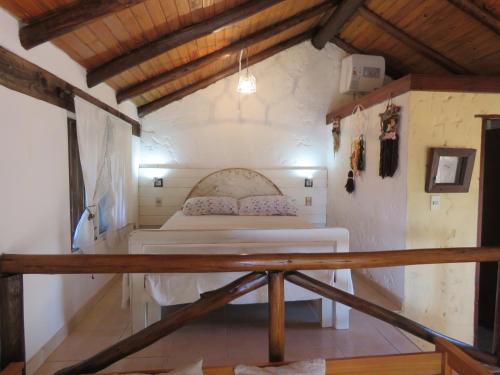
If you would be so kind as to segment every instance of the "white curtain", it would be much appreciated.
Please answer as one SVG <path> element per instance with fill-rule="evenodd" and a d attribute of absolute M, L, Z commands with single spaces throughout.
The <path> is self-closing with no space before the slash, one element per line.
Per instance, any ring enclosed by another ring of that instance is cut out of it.
<path fill-rule="evenodd" d="M 130 165 L 131 126 L 123 121 L 94 105 L 76 96 L 75 101 L 78 143 L 85 189 L 86 210 L 81 217 L 75 232 L 74 245 L 83 251 L 88 252 L 95 250 L 95 240 L 100 231 L 97 225 L 96 215 L 100 215 L 100 221 L 104 220 L 107 224 L 106 239 L 111 246 L 116 244 L 118 230 L 127 224 L 127 200 L 125 195 L 127 179 L 130 172 L 125 166 Z"/>

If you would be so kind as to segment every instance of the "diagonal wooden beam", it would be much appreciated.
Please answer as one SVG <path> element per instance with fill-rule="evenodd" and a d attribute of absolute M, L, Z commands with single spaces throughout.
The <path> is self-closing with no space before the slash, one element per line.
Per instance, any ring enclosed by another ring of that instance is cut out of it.
<path fill-rule="evenodd" d="M 160 321 L 129 337 L 122 340 L 90 358 L 72 366 L 63 369 L 56 372 L 57 375 L 84 374 L 94 373 L 107 367 L 115 362 L 148 346 L 185 325 L 190 322 L 222 307 L 233 300 L 259 288 L 267 284 L 267 277 L 265 273 L 261 273 L 253 272 L 237 279 L 231 283 L 219 289 L 203 295 L 196 301 L 176 311 Z"/>
<path fill-rule="evenodd" d="M 441 66 L 445 69 L 456 74 L 473 74 L 468 70 L 452 60 L 442 55 L 438 52 L 420 42 L 408 34 L 393 25 L 366 7 L 361 7 L 359 10 L 360 15 L 366 20 L 372 23 L 383 30 L 424 56 L 435 63 Z"/>
<path fill-rule="evenodd" d="M 19 34 L 21 43 L 25 49 L 29 49 L 65 34 L 108 15 L 140 3 L 146 0 L 80 0 L 59 10 L 57 9 L 25 26 L 21 27 Z"/>
<path fill-rule="evenodd" d="M 477 19 L 481 23 L 492 30 L 494 32 L 500 35 L 500 15 L 496 13 L 491 12 L 486 9 L 479 6 L 474 2 L 470 0 L 447 0 L 452 4 L 466 13 Z"/>
<path fill-rule="evenodd" d="M 241 50 L 263 41 L 305 21 L 324 13 L 332 8 L 332 3 L 328 1 L 306 10 L 295 15 L 285 20 L 246 37 L 227 46 L 202 57 L 175 68 L 159 75 L 118 92 L 117 99 L 119 103 L 125 100 L 135 97 L 160 86 L 173 81 L 191 72 L 216 61 L 220 59 L 224 59 Z"/>
<path fill-rule="evenodd" d="M 191 25 L 162 37 L 126 53 L 90 71 L 87 76 L 87 83 L 90 88 L 124 71 L 177 47 L 212 33 L 224 27 L 231 25 L 284 1 L 285 0 L 252 0 L 213 17 L 196 24 Z"/>
<path fill-rule="evenodd" d="M 365 53 L 337 36 L 335 36 L 329 41 L 346 52 L 350 54 L 365 54 Z M 399 79 L 410 72 L 404 72 L 399 68 L 395 67 L 394 64 L 390 63 L 391 58 L 384 56 L 386 63 L 386 74 L 393 79 Z"/>
<path fill-rule="evenodd" d="M 312 39 L 312 43 L 317 49 L 321 49 L 335 36 L 340 33 L 345 25 L 354 15 L 363 4 L 364 4 L 365 0 L 343 0 L 330 17 L 325 24 Z"/>
<path fill-rule="evenodd" d="M 473 346 L 442 334 L 412 320 L 356 296 L 317 280 L 297 271 L 292 271 L 285 274 L 286 280 L 296 285 L 345 305 L 390 324 L 433 344 L 436 337 L 444 339 L 459 347 L 471 356 L 479 361 L 493 365 L 497 365 L 498 361 L 496 357 L 490 353 L 484 352 Z"/>
<path fill-rule="evenodd" d="M 214 75 L 160 98 L 156 100 L 141 106 L 138 109 L 139 116 L 142 117 L 155 111 L 173 102 L 181 99 L 220 80 L 232 75 L 238 72 L 239 68 L 239 64 L 233 64 L 233 65 Z M 271 47 L 249 58 L 249 65 L 253 65 L 295 45 L 309 39 L 313 35 L 312 31 L 308 31 Z"/>

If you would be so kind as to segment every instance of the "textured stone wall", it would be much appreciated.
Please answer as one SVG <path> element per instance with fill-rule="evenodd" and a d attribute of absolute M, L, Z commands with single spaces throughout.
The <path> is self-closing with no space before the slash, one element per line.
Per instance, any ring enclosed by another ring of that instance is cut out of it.
<path fill-rule="evenodd" d="M 330 44 L 319 52 L 307 41 L 249 68 L 257 80 L 257 93 L 245 96 L 236 93 L 238 74 L 231 76 L 145 117 L 143 123 L 142 164 L 170 164 L 186 166 L 217 167 L 249 167 L 260 168 L 289 166 L 326 166 L 326 146 L 328 130 L 325 124 L 325 116 L 332 107 L 344 104 L 350 97 L 338 94 L 340 63 L 345 52 Z"/>
<path fill-rule="evenodd" d="M 343 119 L 341 123 L 341 145 L 339 151 L 334 155 L 331 141 L 328 148 L 329 172 L 328 225 L 344 227 L 350 231 L 350 248 L 357 251 L 370 251 L 404 249 L 406 236 L 406 193 L 408 130 L 409 105 L 409 93 L 393 98 L 394 103 L 401 106 L 399 165 L 394 177 L 382 179 L 379 175 L 380 145 L 379 139 L 380 131 L 380 115 L 386 108 L 385 102 L 366 109 L 358 114 Z M 387 291 L 402 303 L 404 295 L 404 267 L 362 270 L 365 275 Z M 345 186 L 350 165 L 351 142 L 362 133 L 366 137 L 366 170 L 355 180 L 356 190 L 353 194 L 346 193 Z"/>

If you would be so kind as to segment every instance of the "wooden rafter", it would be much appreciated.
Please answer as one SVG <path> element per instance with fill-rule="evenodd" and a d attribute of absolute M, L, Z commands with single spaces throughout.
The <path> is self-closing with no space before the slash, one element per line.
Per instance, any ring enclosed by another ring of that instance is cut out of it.
<path fill-rule="evenodd" d="M 343 0 L 338 6 L 322 28 L 317 33 L 312 39 L 312 43 L 317 49 L 321 49 L 335 36 L 340 33 L 346 24 L 364 3 L 366 0 Z"/>
<path fill-rule="evenodd" d="M 500 15 L 491 12 L 479 6 L 474 2 L 470 0 L 448 0 L 449 2 L 465 12 L 475 18 L 481 23 L 499 35 L 500 35 Z"/>
<path fill-rule="evenodd" d="M 207 35 L 221 28 L 226 27 L 260 12 L 268 8 L 284 1 L 285 0 L 252 0 L 206 20 L 189 26 L 148 43 L 97 67 L 88 73 L 87 78 L 88 87 L 92 87 L 124 71 L 177 47 Z"/>
<path fill-rule="evenodd" d="M 54 11 L 21 28 L 19 34 L 21 43 L 25 49 L 29 49 L 77 29 L 98 19 L 110 14 L 124 9 L 145 1 L 146 0 L 80 0 L 59 10 Z"/>
<path fill-rule="evenodd" d="M 337 36 L 335 36 L 329 41 L 342 49 L 346 52 L 350 54 L 365 54 L 365 53 Z M 400 68 L 395 67 L 394 65 L 390 63 L 388 57 L 384 56 L 386 64 L 386 74 L 390 77 L 394 79 L 398 79 L 402 77 L 406 74 L 409 72 L 403 73 Z"/>
<path fill-rule="evenodd" d="M 144 105 L 140 106 L 138 109 L 139 116 L 142 117 L 186 96 L 191 94 L 233 74 L 238 72 L 239 67 L 238 63 L 233 65 L 216 74 L 195 83 Z M 273 46 L 249 58 L 249 65 L 253 65 L 295 45 L 309 39 L 313 34 L 311 30 L 306 32 Z"/>
<path fill-rule="evenodd" d="M 65 81 L 51 73 L 22 58 L 0 46 L 0 84 L 10 89 L 14 90 L 73 112 L 75 111 L 74 96 L 76 95 L 88 101 L 106 111 L 116 116 L 132 125 L 132 133 L 140 137 L 140 123 L 97 99 L 89 94 Z"/>
<path fill-rule="evenodd" d="M 457 74 L 471 74 L 471 72 L 465 68 L 431 48 L 425 45 L 411 36 L 390 23 L 366 7 L 362 6 L 359 10 L 360 15 L 366 20 L 372 23 L 427 58 L 450 72 Z"/>
<path fill-rule="evenodd" d="M 184 64 L 166 72 L 127 88 L 117 93 L 117 101 L 120 102 L 134 97 L 184 76 L 196 70 L 220 59 L 224 59 L 241 50 L 275 36 L 280 33 L 307 20 L 322 14 L 332 8 L 332 3 L 328 1 L 306 10 L 295 15 L 287 19 L 246 37 L 227 46 L 197 59 Z"/>

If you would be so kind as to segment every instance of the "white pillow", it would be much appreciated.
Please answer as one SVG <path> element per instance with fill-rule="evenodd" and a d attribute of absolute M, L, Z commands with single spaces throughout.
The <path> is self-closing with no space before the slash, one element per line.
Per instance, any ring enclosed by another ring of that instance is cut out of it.
<path fill-rule="evenodd" d="M 267 375 L 271 374 L 288 375 L 325 375 L 326 371 L 325 359 L 314 359 L 316 360 L 303 361 L 290 364 L 285 366 L 273 367 L 267 367 L 263 368 L 240 365 L 237 366 L 234 371 L 235 375 Z"/>
<path fill-rule="evenodd" d="M 183 213 L 188 216 L 215 215 L 238 215 L 238 202 L 235 198 L 229 197 L 220 197 L 212 196 L 210 197 L 196 197 L 188 199 L 183 206 Z"/>
<path fill-rule="evenodd" d="M 187 365 L 177 369 L 171 371 L 167 373 L 160 373 L 156 375 L 203 375 L 203 360 L 201 359 L 195 363 Z M 132 374 L 127 374 L 130 375 L 148 375 L 145 373 L 130 373 Z"/>
<path fill-rule="evenodd" d="M 288 196 L 273 195 L 271 196 L 253 196 L 244 198 L 239 200 L 239 215 L 246 216 L 272 216 L 276 215 L 281 216 L 295 216 L 297 213 L 297 209 Z"/>

